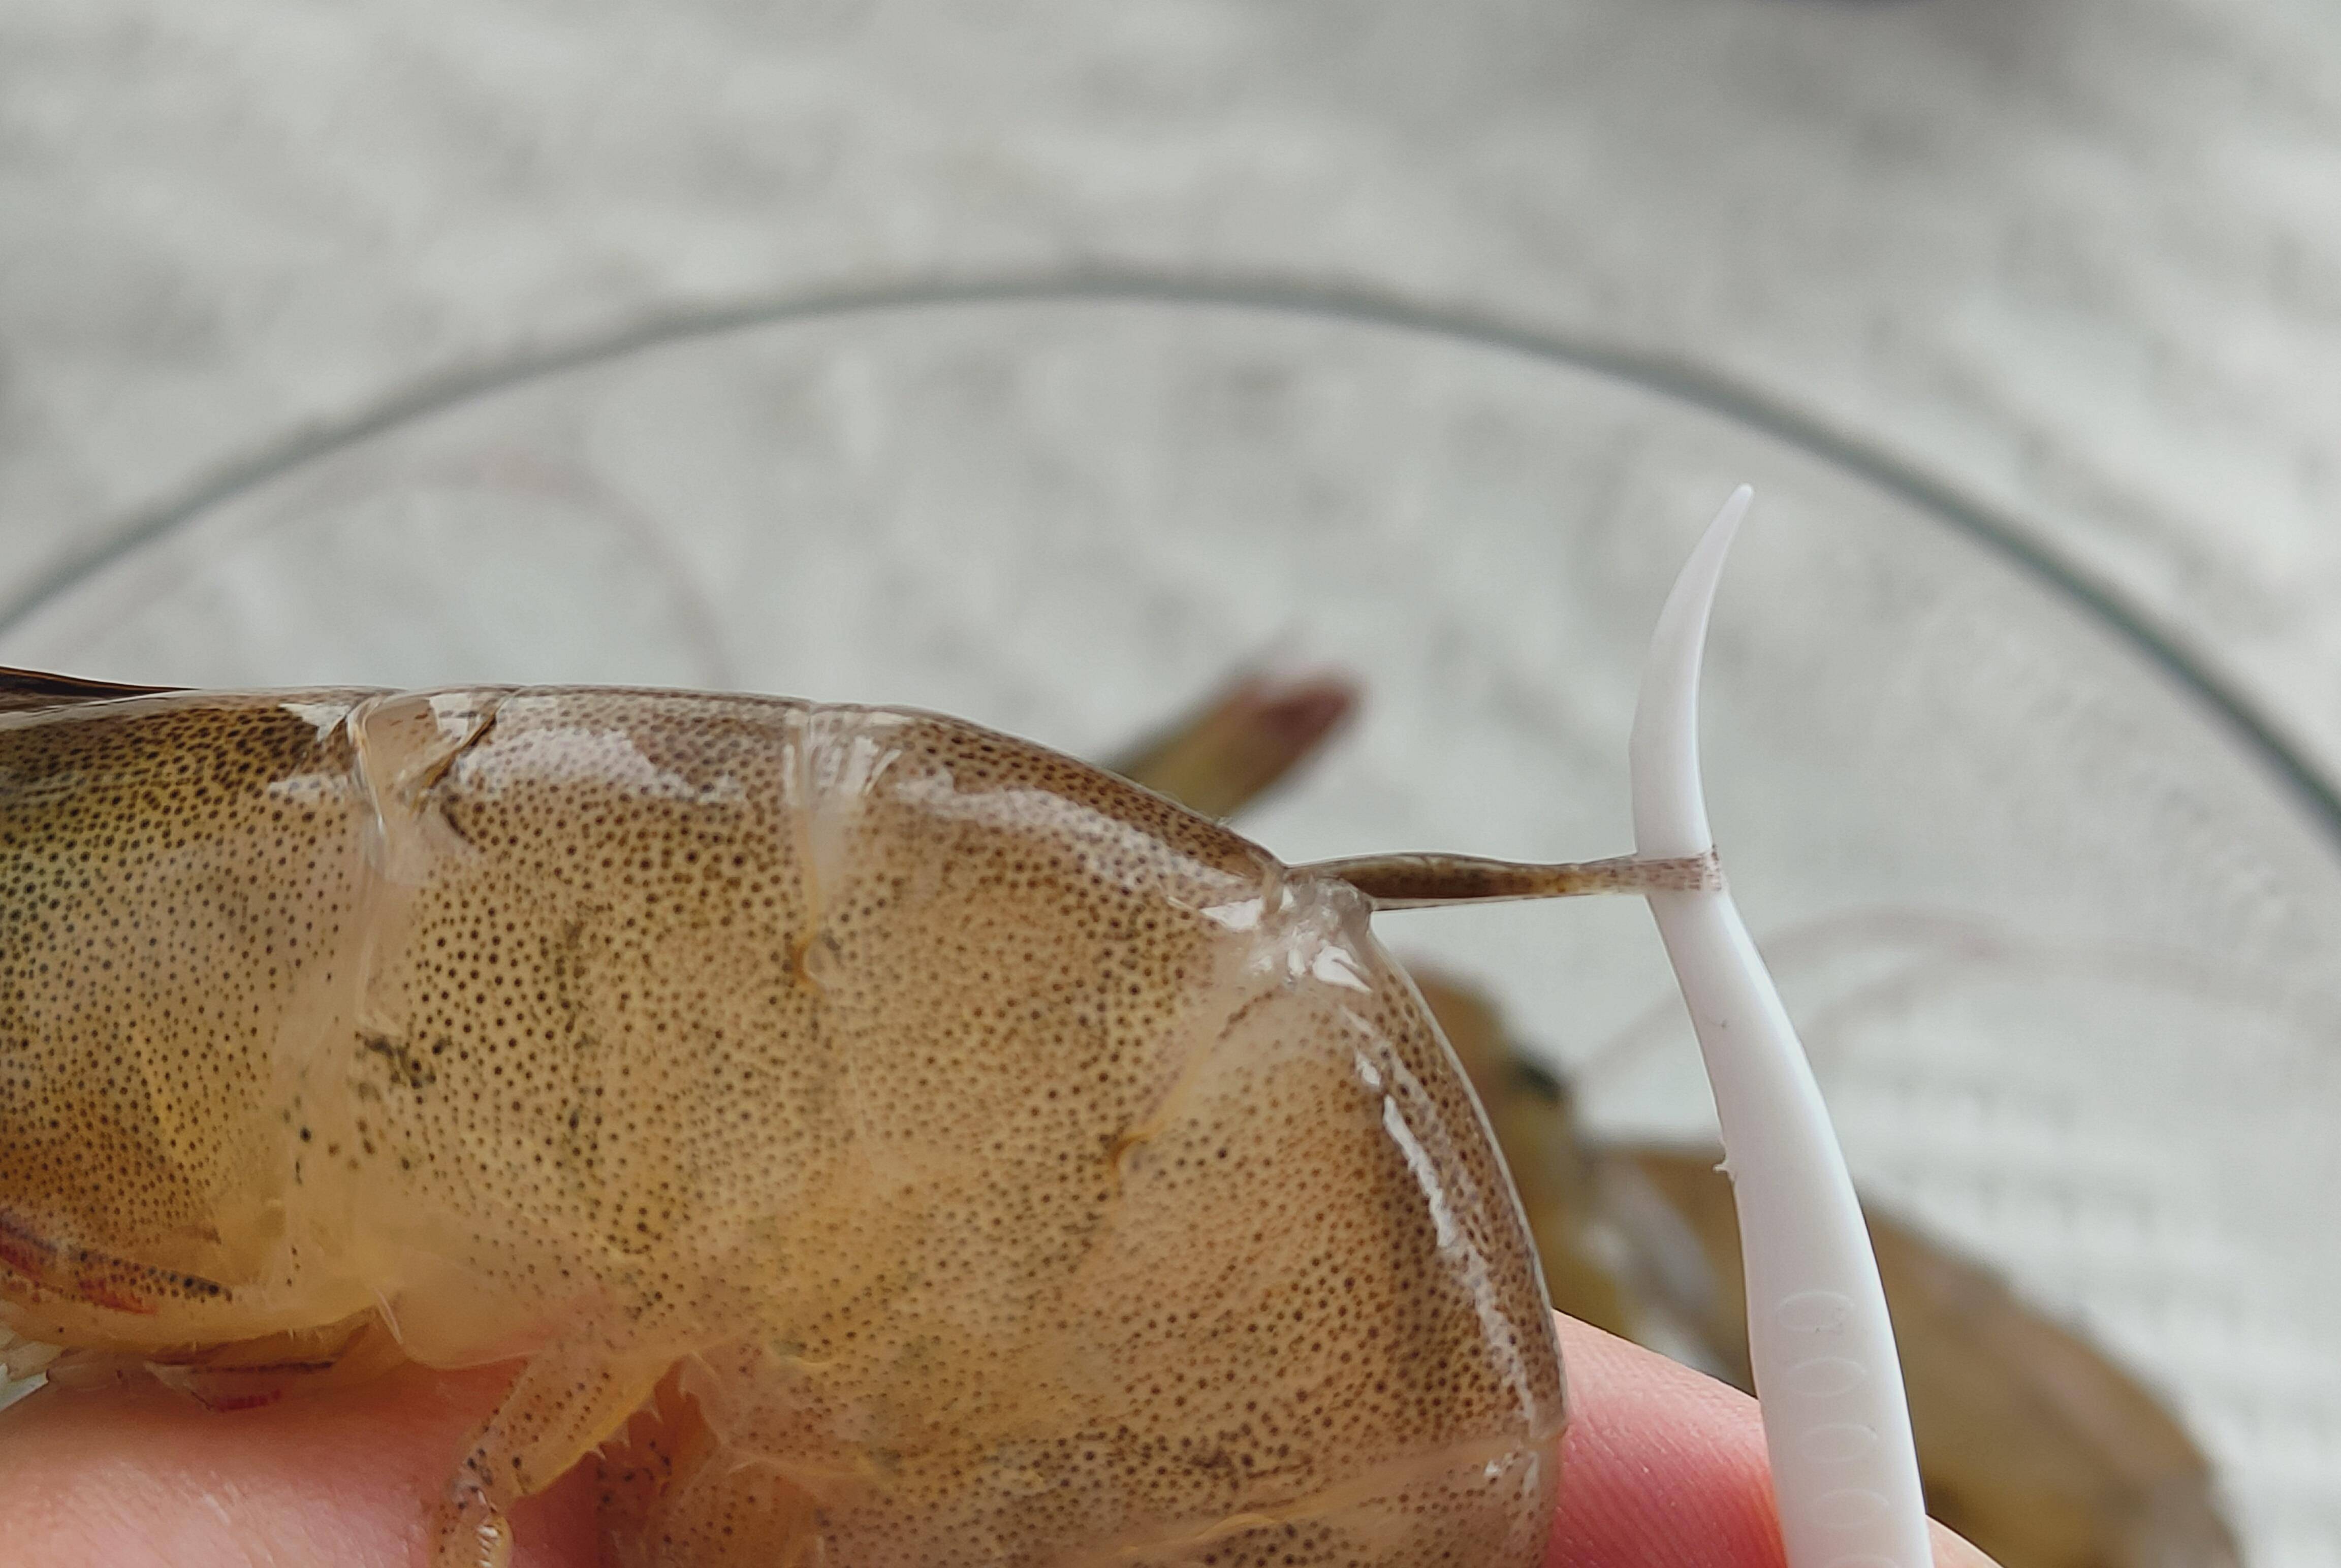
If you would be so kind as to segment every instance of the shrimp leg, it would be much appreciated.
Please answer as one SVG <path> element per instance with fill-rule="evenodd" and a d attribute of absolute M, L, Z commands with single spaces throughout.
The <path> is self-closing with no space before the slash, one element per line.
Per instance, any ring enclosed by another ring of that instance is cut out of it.
<path fill-rule="evenodd" d="M 549 1346 L 529 1361 L 499 1407 L 476 1433 L 440 1508 L 433 1529 L 431 1568 L 507 1568 L 513 1537 L 506 1513 L 510 1504 L 545 1487 L 623 1426 L 631 1414 L 649 1400 L 671 1361 L 616 1360 L 608 1345 L 590 1336 Z"/>

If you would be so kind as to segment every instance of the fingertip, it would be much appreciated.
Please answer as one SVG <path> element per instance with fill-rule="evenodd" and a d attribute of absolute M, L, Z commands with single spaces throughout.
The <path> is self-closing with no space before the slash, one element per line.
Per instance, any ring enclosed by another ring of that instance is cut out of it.
<path fill-rule="evenodd" d="M 511 1511 L 516 1543 L 512 1568 L 592 1568 L 600 1562 L 597 1472 L 591 1455 L 541 1494 L 523 1500 Z"/>
<path fill-rule="evenodd" d="M 1560 1508 L 1546 1561 L 1549 1568 L 1597 1564 L 1613 1568 L 1780 1568 L 1782 1555 L 1755 1404 L 1733 1389 L 1615 1336 L 1563 1316 L 1559 1321 L 1572 1410 L 1562 1449 Z"/>
<path fill-rule="evenodd" d="M 1957 1533 L 1938 1522 L 1930 1520 L 1929 1525 L 1935 1568 L 2000 1568 L 1996 1560 Z"/>
<path fill-rule="evenodd" d="M 504 1367 L 441 1374 L 409 1366 L 364 1384 L 234 1413 L 214 1412 L 149 1382 L 65 1394 L 44 1390 L 0 1422 L 0 1513 L 11 1521 L 0 1567 L 76 1562 L 192 1568 L 264 1560 L 332 1562 L 344 1568 L 407 1568 L 419 1558 L 429 1507 L 451 1476 L 465 1434 L 492 1410 L 511 1377 Z M 591 1473 L 573 1475 L 515 1509 L 515 1568 L 583 1568 L 598 1561 Z"/>
<path fill-rule="evenodd" d="M 1545 1568 L 1785 1568 L 1758 1404 L 1736 1389 L 1617 1336 L 1557 1314 L 1569 1381 L 1570 1416 L 1562 1448 L 1560 1502 Z M 1931 1525 L 1936 1568 L 1997 1568 L 1988 1555 L 1940 1524 Z"/>

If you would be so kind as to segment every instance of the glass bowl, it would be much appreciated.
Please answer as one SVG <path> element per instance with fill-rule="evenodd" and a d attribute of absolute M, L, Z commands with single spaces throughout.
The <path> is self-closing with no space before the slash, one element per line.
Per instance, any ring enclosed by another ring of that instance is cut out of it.
<path fill-rule="evenodd" d="M 1366 712 L 1331 755 L 1245 825 L 1288 861 L 1407 848 L 1579 859 L 1629 848 L 1624 746 L 1644 640 L 1688 543 L 1735 482 L 1753 481 L 1759 501 L 1728 574 L 1708 653 L 1705 749 L 1715 828 L 1740 902 L 1799 1017 L 1863 1188 L 2008 1275 L 2032 1301 L 2078 1324 L 2172 1401 L 2219 1464 L 2251 1560 L 2270 1568 L 2341 1562 L 2341 1238 L 2330 1196 L 2341 1187 L 2341 806 L 2215 687 L 1984 514 L 1881 459 L 1683 371 L 1350 300 L 1131 288 L 974 290 L 807 302 L 713 313 L 413 395 L 157 513 L 0 615 L 0 661 L 98 678 L 203 686 L 599 682 L 742 689 L 937 708 L 1093 756 L 1151 728 L 1247 663 L 1330 664 L 1363 679 Z M 1686 1024 L 1645 911 L 1623 899 L 1385 916 L 1385 940 L 1486 982 L 1608 1133 L 1695 1136 L 1710 1114 Z"/>

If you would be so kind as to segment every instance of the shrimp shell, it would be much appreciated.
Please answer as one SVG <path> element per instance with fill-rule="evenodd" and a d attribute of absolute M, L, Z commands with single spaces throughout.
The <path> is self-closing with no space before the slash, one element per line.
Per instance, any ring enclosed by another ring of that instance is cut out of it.
<path fill-rule="evenodd" d="M 640 1564 L 1534 1563 L 1552 1514 L 1563 1398 L 1558 1345 L 1524 1221 L 1479 1110 L 1412 986 L 1370 934 L 1368 898 L 1129 783 L 1041 748 L 940 716 L 753 697 L 581 689 L 95 695 L 55 681 L 0 715 L 0 1324 L 25 1342 L 150 1365 L 216 1404 L 254 1404 L 339 1366 L 527 1360 L 504 1404 L 452 1463 L 433 1561 L 450 1568 L 503 1561 L 508 1506 L 601 1448 L 613 1558 Z"/>

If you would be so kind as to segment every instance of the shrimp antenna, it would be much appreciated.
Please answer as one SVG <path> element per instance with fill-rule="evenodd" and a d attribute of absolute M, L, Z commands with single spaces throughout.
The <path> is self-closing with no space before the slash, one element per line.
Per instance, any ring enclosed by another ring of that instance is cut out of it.
<path fill-rule="evenodd" d="M 1717 1105 L 1745 1255 L 1749 1346 L 1789 1568 L 1929 1568 L 1931 1553 L 1904 1387 L 1875 1258 L 1847 1167 L 1808 1063 L 1776 987 L 1719 877 L 1698 889 L 1649 889 L 1646 894 L 1691 1017 Z M 1713 856 L 1698 762 L 1696 701 L 1708 623 L 1723 561 L 1754 492 L 1744 485 L 1733 492 L 1693 551 L 1660 612 L 1639 691 L 1629 751 L 1634 829 L 1640 857 L 1665 861 Z"/>
<path fill-rule="evenodd" d="M 1368 897 L 1376 911 L 1453 906 L 1458 904 L 1621 893 L 1644 893 L 1656 889 L 1693 890 L 1722 885 L 1712 853 L 1665 858 L 1623 856 L 1591 861 L 1559 863 L 1519 862 L 1457 854 L 1400 853 L 1374 855 L 1308 863 L 1298 869 L 1343 880 Z"/>

